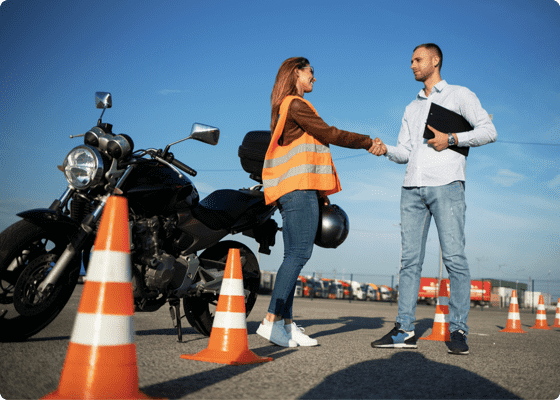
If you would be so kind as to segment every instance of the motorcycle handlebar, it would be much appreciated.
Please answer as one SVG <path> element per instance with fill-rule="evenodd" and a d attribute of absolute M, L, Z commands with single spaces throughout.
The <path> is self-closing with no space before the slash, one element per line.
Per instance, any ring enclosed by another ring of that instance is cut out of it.
<path fill-rule="evenodd" d="M 194 177 L 197 175 L 197 171 L 194 170 L 180 161 L 176 159 L 171 160 L 171 164 L 185 172 L 190 175 Z"/>

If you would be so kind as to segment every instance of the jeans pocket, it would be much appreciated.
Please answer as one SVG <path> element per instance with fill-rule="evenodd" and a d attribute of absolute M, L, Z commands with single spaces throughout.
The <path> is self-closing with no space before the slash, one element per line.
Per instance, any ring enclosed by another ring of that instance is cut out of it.
<path fill-rule="evenodd" d="M 291 194 L 289 193 L 281 197 L 277 200 L 278 206 L 278 208 L 281 212 L 285 207 L 285 206 L 292 202 L 293 198 L 287 195 Z"/>
<path fill-rule="evenodd" d="M 452 199 L 459 199 L 464 198 L 464 185 L 462 181 L 455 181 L 447 185 L 447 189 L 449 197 Z"/>

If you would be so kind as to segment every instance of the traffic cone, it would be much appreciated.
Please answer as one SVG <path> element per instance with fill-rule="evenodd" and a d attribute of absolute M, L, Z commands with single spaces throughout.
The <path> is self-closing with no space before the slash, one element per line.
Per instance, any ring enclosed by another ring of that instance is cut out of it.
<path fill-rule="evenodd" d="M 243 281 L 239 249 L 230 249 L 229 251 L 222 284 L 209 341 L 207 348 L 195 354 L 183 354 L 180 358 L 217 363 L 235 365 L 254 364 L 273 360 L 269 357 L 261 357 L 249 350 L 246 323 L 246 314 Z"/>
<path fill-rule="evenodd" d="M 108 199 L 103 213 L 82 294 L 58 389 L 43 398 L 48 399 L 112 399 L 116 398 L 139 399 L 151 398 L 139 391 L 136 351 L 134 340 L 133 318 L 134 312 L 130 255 L 128 209 L 126 198 L 113 196 Z"/>
<path fill-rule="evenodd" d="M 521 328 L 519 309 L 517 295 L 515 290 L 514 290 L 511 297 L 506 328 L 499 332 L 522 333 L 528 333 Z"/>
<path fill-rule="evenodd" d="M 539 329 L 548 330 L 553 329 L 547 326 L 547 324 L 546 313 L 544 305 L 543 295 L 540 295 L 535 324 L 534 326 L 529 329 Z"/>
<path fill-rule="evenodd" d="M 554 328 L 560 328 L 560 299 L 559 297 L 557 304 L 556 312 L 555 316 L 555 320 L 554 325 L 551 326 Z"/>
<path fill-rule="evenodd" d="M 449 294 L 447 288 L 447 281 L 441 281 L 440 286 L 432 332 L 429 336 L 419 338 L 422 340 L 445 341 L 450 341 L 449 322 Z"/>

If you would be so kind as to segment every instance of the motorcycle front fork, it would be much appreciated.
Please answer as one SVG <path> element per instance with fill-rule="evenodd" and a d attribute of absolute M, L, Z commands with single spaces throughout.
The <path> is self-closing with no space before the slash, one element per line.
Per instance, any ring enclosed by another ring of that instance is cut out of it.
<path fill-rule="evenodd" d="M 43 293 L 48 288 L 54 286 L 66 268 L 74 257 L 83 249 L 83 245 L 92 233 L 96 224 L 99 220 L 107 200 L 110 196 L 110 194 L 106 194 L 101 200 L 101 202 L 95 210 L 85 218 L 80 227 L 78 233 L 74 236 L 69 244 L 45 279 L 40 284 L 38 287 L 38 292 Z"/>
<path fill-rule="evenodd" d="M 93 232 L 97 223 L 101 217 L 106 203 L 108 199 L 113 193 L 118 194 L 123 194 L 121 188 L 127 178 L 132 171 L 134 167 L 130 164 L 118 180 L 113 190 L 109 190 L 101 199 L 100 203 L 94 211 L 83 219 L 77 234 L 72 238 L 66 249 L 62 254 L 57 262 L 45 279 L 38 287 L 39 294 L 44 293 L 46 289 L 54 286 L 70 262 L 77 254 L 83 250 L 83 247 L 87 240 Z M 59 200 L 55 200 L 51 206 L 51 209 L 59 209 L 67 204 L 75 189 L 69 186 Z"/>

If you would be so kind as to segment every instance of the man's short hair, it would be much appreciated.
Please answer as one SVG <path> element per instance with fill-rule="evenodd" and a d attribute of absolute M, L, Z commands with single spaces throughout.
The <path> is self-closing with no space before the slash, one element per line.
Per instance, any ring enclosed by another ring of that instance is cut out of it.
<path fill-rule="evenodd" d="M 422 44 L 417 46 L 414 50 L 413 52 L 422 47 L 432 51 L 435 51 L 438 56 L 440 60 L 438 64 L 440 72 L 441 70 L 443 59 L 443 55 L 441 50 L 439 46 L 433 43 L 425 43 L 427 44 Z"/>

